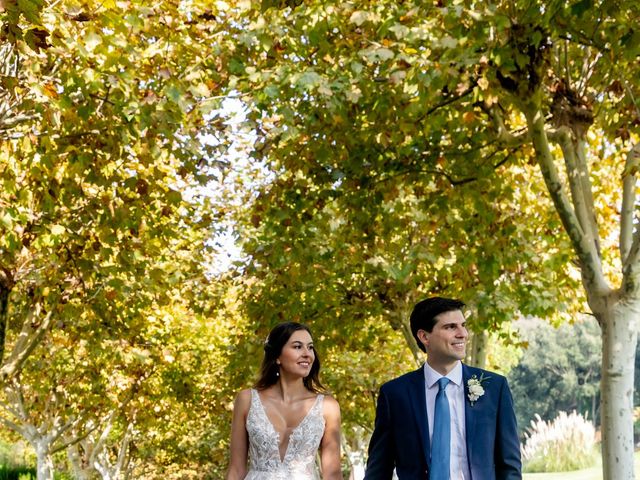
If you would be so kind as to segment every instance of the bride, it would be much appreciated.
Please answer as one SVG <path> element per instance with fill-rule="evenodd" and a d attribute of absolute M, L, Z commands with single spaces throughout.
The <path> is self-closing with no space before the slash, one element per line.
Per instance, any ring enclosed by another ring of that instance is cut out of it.
<path fill-rule="evenodd" d="M 272 329 L 264 346 L 265 352 L 258 379 L 253 388 L 241 391 L 235 400 L 231 432 L 230 462 L 226 480 L 316 480 L 318 476 L 315 470 L 316 455 L 320 449 L 322 479 L 327 480 L 343 480 L 340 463 L 340 410 L 337 401 L 329 395 L 322 394 L 324 389 L 319 380 L 320 363 L 314 348 L 310 330 L 304 325 L 292 321 L 278 325 Z"/>

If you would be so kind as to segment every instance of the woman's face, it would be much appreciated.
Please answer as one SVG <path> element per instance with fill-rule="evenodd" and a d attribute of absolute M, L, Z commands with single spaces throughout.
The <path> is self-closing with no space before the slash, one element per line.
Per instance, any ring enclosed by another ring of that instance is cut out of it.
<path fill-rule="evenodd" d="M 311 336 L 306 330 L 299 330 L 294 332 L 284 346 L 280 355 L 277 360 L 277 362 L 280 368 L 281 374 L 288 374 L 303 377 L 303 378 L 308 376 L 315 358 L 315 353 Z"/>

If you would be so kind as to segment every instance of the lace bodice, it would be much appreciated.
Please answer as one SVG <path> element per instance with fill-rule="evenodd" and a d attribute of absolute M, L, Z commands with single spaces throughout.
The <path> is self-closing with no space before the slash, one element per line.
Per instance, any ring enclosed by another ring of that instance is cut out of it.
<path fill-rule="evenodd" d="M 315 459 L 324 431 L 325 423 L 322 411 L 323 395 L 318 395 L 312 407 L 297 427 L 292 430 L 284 457 L 281 459 L 279 449 L 280 437 L 268 418 L 257 391 L 251 389 L 251 403 L 246 422 L 246 427 L 249 438 L 249 448 L 250 468 L 245 480 L 314 480 L 318 478 L 315 467 Z"/>

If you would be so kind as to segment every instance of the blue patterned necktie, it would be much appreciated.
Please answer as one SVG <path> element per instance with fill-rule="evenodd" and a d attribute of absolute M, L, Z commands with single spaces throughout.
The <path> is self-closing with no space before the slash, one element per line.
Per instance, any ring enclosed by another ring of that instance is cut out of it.
<path fill-rule="evenodd" d="M 451 438 L 450 415 L 449 403 L 446 394 L 445 390 L 450 380 L 445 377 L 438 379 L 439 390 L 435 402 L 433 435 L 432 433 L 431 466 L 429 480 L 450 480 L 450 442 Z"/>

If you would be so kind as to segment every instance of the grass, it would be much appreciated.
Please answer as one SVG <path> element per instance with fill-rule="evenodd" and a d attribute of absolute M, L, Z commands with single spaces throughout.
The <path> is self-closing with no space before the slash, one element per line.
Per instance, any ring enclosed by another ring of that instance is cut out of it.
<path fill-rule="evenodd" d="M 523 474 L 523 480 L 602 480 L 602 473 L 601 462 L 599 459 L 597 467 L 569 472 L 530 473 Z M 635 474 L 636 478 L 640 478 L 640 451 L 635 452 Z"/>

